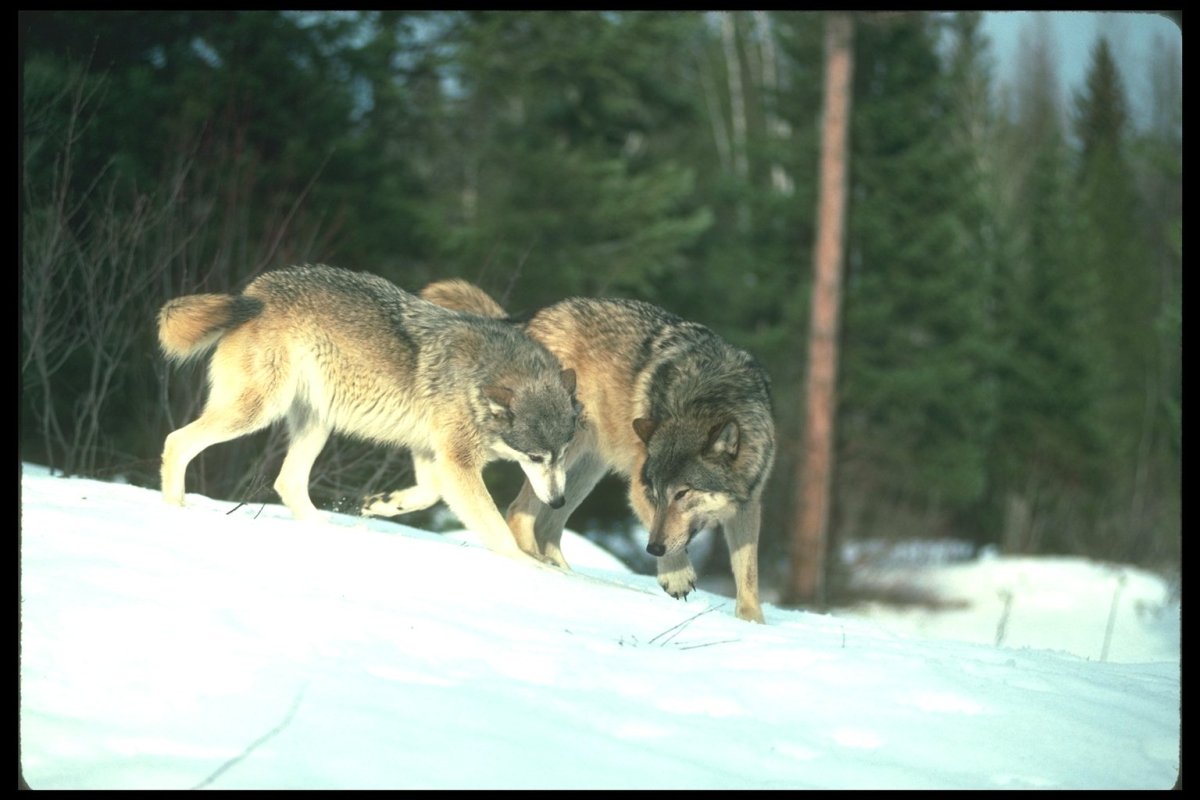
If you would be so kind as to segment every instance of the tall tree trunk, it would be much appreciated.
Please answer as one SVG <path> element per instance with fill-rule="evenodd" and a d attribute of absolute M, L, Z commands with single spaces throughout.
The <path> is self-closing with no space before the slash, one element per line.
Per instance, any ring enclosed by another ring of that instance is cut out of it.
<path fill-rule="evenodd" d="M 825 601 L 825 568 L 832 478 L 838 358 L 837 341 L 839 322 L 847 176 L 847 143 L 851 105 L 853 62 L 853 18 L 847 12 L 831 12 L 826 16 L 824 113 L 822 131 L 817 236 L 814 251 L 815 278 L 812 294 L 806 386 L 806 420 L 793 541 L 789 603 L 823 605 Z"/>
<path fill-rule="evenodd" d="M 778 116 L 777 109 L 779 94 L 779 74 L 778 59 L 771 23 L 766 11 L 753 11 L 756 28 L 762 49 L 761 77 L 760 82 L 763 89 L 766 123 L 767 141 L 772 143 L 785 140 L 790 133 L 789 125 Z M 772 190 L 781 193 L 790 194 L 792 190 L 792 182 L 786 171 L 777 159 L 772 158 L 770 166 L 770 175 Z"/>
<path fill-rule="evenodd" d="M 738 54 L 737 39 L 734 12 L 723 12 L 722 17 L 722 36 L 730 98 L 733 161 L 735 174 L 739 179 L 746 180 L 749 174 L 747 147 L 747 114 L 740 60 Z"/>
<path fill-rule="evenodd" d="M 714 141 L 723 175 L 732 172 L 732 148 L 726 127 L 721 99 L 715 79 L 710 78 L 710 66 L 707 57 L 702 53 L 697 60 L 697 72 L 704 106 L 712 128 Z"/>

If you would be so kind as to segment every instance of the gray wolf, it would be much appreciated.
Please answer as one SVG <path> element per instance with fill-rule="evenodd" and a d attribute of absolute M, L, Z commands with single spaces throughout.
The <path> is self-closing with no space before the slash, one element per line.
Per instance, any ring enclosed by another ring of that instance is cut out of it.
<path fill-rule="evenodd" d="M 162 455 L 162 492 L 167 503 L 183 505 L 186 465 L 204 449 L 285 420 L 291 443 L 273 487 L 297 519 L 320 517 L 307 492 L 311 468 L 332 432 L 411 450 L 417 485 L 372 499 L 372 513 L 392 515 L 426 508 L 441 500 L 494 551 L 524 559 L 481 477 L 483 465 L 498 458 L 518 462 L 536 499 L 550 508 L 564 507 L 565 450 L 575 433 L 579 408 L 574 395 L 574 373 L 563 369 L 552 353 L 509 324 L 439 307 L 370 274 L 318 265 L 262 273 L 240 294 L 195 294 L 167 301 L 157 316 L 160 345 L 167 358 L 182 362 L 215 348 L 209 367 L 210 392 L 202 416 L 167 436 Z"/>
<path fill-rule="evenodd" d="M 657 558 L 658 582 L 670 596 L 685 597 L 695 586 L 696 574 L 686 552 L 687 543 L 702 529 L 720 525 L 727 540 L 736 587 L 736 617 L 763 623 L 758 594 L 758 550 L 762 493 L 774 461 L 775 435 L 767 374 L 751 355 L 727 343 L 706 326 L 684 320 L 656 306 L 636 300 L 570 298 L 535 312 L 522 326 L 526 333 L 549 349 L 566 368 L 575 370 L 578 399 L 583 408 L 579 431 L 566 450 L 566 503 L 556 508 L 541 501 L 531 483 L 526 483 L 506 513 L 517 544 L 525 551 L 566 568 L 559 544 L 567 519 L 605 473 L 613 471 L 628 479 L 631 507 L 650 534 L 646 550 Z M 460 280 L 433 282 L 421 292 L 422 297 L 446 307 L 502 319 L 505 310 L 478 287 Z"/>

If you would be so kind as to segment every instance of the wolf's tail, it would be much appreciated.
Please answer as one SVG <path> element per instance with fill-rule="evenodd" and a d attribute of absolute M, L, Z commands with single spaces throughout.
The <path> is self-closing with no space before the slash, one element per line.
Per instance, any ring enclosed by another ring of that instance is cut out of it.
<path fill-rule="evenodd" d="M 158 333 L 160 345 L 165 356 L 174 361 L 185 361 L 203 353 L 215 345 L 224 334 L 259 315 L 265 306 L 262 300 L 244 295 L 214 294 L 195 294 L 172 299 L 161 308 L 158 315 Z"/>
<path fill-rule="evenodd" d="M 426 286 L 420 293 L 421 298 L 448 309 L 470 313 L 495 319 L 506 320 L 509 316 L 498 303 L 480 288 L 462 279 L 448 279 L 434 282 Z"/>

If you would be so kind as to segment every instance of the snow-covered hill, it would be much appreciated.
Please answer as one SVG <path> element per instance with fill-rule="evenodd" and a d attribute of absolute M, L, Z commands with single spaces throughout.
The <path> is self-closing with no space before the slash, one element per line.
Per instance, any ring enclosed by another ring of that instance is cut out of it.
<path fill-rule="evenodd" d="M 41 788 L 1169 788 L 1177 781 L 1180 753 L 1180 670 L 1177 604 L 1116 621 L 1128 634 L 1142 618 L 1141 656 L 1126 645 L 1120 663 L 1095 661 L 1055 650 L 938 640 L 867 620 L 765 607 L 766 627 L 737 621 L 728 598 L 702 592 L 681 603 L 661 593 L 652 577 L 630 574 L 574 536 L 566 543 L 575 574 L 500 558 L 462 537 L 444 537 L 382 521 L 335 515 L 325 524 L 293 522 L 281 506 L 242 507 L 189 495 L 189 509 L 166 508 L 155 492 L 133 486 L 51 477 L 42 467 L 22 467 L 20 551 L 20 761 L 26 783 Z M 997 595 L 996 585 L 963 565 L 959 592 Z M 1085 585 L 1077 563 L 1043 562 L 1067 586 Z M 1039 593 L 1025 590 L 1020 613 L 1035 614 Z M 1099 619 L 1107 620 L 1111 602 L 1094 598 Z"/>

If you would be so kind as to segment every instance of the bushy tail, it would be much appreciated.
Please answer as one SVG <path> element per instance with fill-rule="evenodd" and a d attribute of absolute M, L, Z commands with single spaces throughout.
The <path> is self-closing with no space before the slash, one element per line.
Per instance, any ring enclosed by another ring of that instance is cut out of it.
<path fill-rule="evenodd" d="M 216 294 L 196 294 L 176 298 L 166 303 L 158 313 L 158 332 L 160 345 L 165 356 L 171 360 L 182 361 L 198 356 L 214 346 L 225 333 L 259 315 L 265 306 L 259 299 L 242 295 Z"/>
<path fill-rule="evenodd" d="M 434 282 L 426 286 L 420 293 L 421 298 L 448 309 L 470 313 L 486 317 L 504 320 L 509 316 L 501 306 L 480 288 L 462 279 L 449 279 Z"/>

